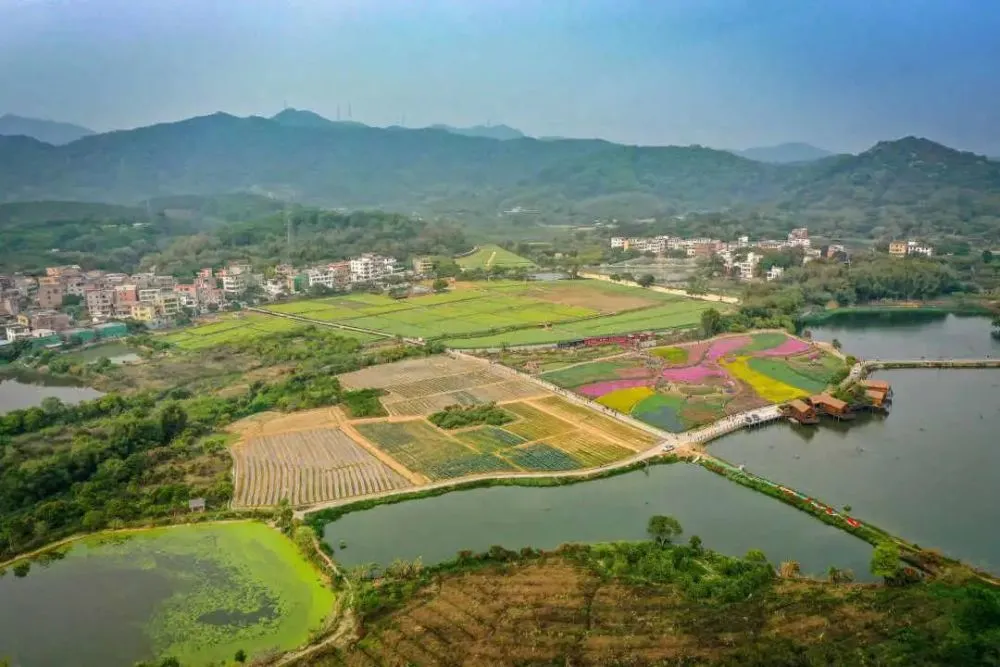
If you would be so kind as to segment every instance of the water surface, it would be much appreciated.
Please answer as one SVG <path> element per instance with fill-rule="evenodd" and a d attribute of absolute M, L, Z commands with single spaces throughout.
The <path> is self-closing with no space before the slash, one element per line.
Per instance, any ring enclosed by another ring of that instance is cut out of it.
<path fill-rule="evenodd" d="M 961 317 L 953 315 L 940 316 L 892 311 L 886 317 L 866 315 L 853 316 L 832 324 L 808 328 L 817 340 L 830 341 L 836 338 L 841 342 L 845 353 L 868 359 L 975 358 L 1000 357 L 1000 340 L 991 337 L 991 319 L 984 317 Z"/>
<path fill-rule="evenodd" d="M 496 543 L 512 550 L 527 546 L 550 550 L 565 542 L 598 542 L 646 539 L 646 524 L 651 515 L 664 514 L 676 517 L 684 528 L 683 540 L 698 534 L 707 547 L 732 555 L 742 555 L 752 548 L 762 549 L 776 565 L 785 560 L 799 560 L 804 572 L 823 573 L 830 565 L 853 569 L 859 578 L 866 574 L 872 548 L 867 543 L 780 502 L 729 481 L 693 464 L 677 463 L 600 480 L 560 487 L 496 487 L 454 492 L 441 496 L 386 505 L 346 515 L 326 527 L 325 540 L 335 548 L 342 539 L 348 547 L 336 551 L 336 559 L 348 566 L 366 563 L 386 564 L 398 558 L 409 560 L 420 558 L 426 565 L 454 558 L 459 550 L 484 551 Z"/>
<path fill-rule="evenodd" d="M 926 547 L 932 547 L 970 563 L 1000 573 L 1000 540 L 994 530 L 1000 525 L 1000 487 L 996 486 L 1000 463 L 1000 370 L 917 369 L 879 372 L 876 377 L 890 381 L 895 394 L 891 415 L 859 419 L 850 425 L 837 427 L 828 421 L 813 429 L 779 424 L 759 431 L 734 433 L 709 445 L 710 452 L 767 478 L 791 485 L 833 506 L 852 505 L 852 515 Z"/>
<path fill-rule="evenodd" d="M 0 369 L 0 414 L 13 410 L 39 406 L 46 397 L 56 397 L 69 405 L 103 396 L 102 392 L 82 385 L 73 378 L 59 378 L 22 369 L 8 369 Z"/>

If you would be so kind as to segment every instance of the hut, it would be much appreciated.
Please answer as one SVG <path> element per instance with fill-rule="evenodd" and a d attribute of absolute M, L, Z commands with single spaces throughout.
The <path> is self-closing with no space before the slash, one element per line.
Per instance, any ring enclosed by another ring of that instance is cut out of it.
<path fill-rule="evenodd" d="M 205 512 L 206 508 L 206 502 L 204 498 L 196 498 L 189 500 L 188 504 L 190 512 Z"/>
<path fill-rule="evenodd" d="M 880 393 L 884 395 L 884 398 L 891 398 L 893 392 L 889 382 L 882 380 L 865 379 L 860 382 L 860 385 L 865 388 L 866 391 L 871 391 Z"/>
<path fill-rule="evenodd" d="M 809 402 L 816 410 L 820 414 L 831 416 L 840 419 L 852 419 L 854 416 L 850 411 L 847 403 L 828 394 L 823 393 L 810 397 Z"/>
<path fill-rule="evenodd" d="M 818 420 L 815 408 L 810 404 L 800 399 L 796 399 L 791 401 L 782 407 L 782 413 L 790 419 L 800 424 L 806 425 L 817 424 Z"/>
<path fill-rule="evenodd" d="M 887 406 L 887 394 L 873 389 L 869 389 L 865 391 L 865 395 L 871 402 L 871 407 L 879 409 L 885 409 Z"/>

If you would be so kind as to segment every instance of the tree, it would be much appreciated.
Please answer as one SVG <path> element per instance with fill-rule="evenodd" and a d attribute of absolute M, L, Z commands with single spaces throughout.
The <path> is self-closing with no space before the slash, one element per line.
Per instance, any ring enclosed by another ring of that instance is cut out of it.
<path fill-rule="evenodd" d="M 896 578 L 900 571 L 900 552 L 898 544 L 892 541 L 882 541 L 874 549 L 870 564 L 871 573 L 876 576 L 882 577 L 888 582 Z"/>
<path fill-rule="evenodd" d="M 163 408 L 160 414 L 160 426 L 164 443 L 170 442 L 186 428 L 188 416 L 184 409 L 179 404 L 170 404 Z"/>
<path fill-rule="evenodd" d="M 701 326 L 703 334 L 707 337 L 711 337 L 722 331 L 722 315 L 716 308 L 710 308 L 702 312 L 701 317 Z"/>
<path fill-rule="evenodd" d="M 236 651 L 234 656 L 234 660 L 238 663 L 242 664 L 246 662 L 247 658 L 247 654 L 242 648 Z"/>
<path fill-rule="evenodd" d="M 647 532 L 654 540 L 658 545 L 663 546 L 671 543 L 674 538 L 680 535 L 683 531 L 681 526 L 675 518 L 663 515 L 654 515 L 649 520 L 647 526 Z"/>
<path fill-rule="evenodd" d="M 287 535 L 291 533 L 293 526 L 293 522 L 294 512 L 289 502 L 288 498 L 282 498 L 275 512 L 275 523 L 280 530 Z"/>
<path fill-rule="evenodd" d="M 985 263 L 991 263 L 994 258 L 992 251 L 988 249 L 982 250 L 982 261 Z"/>
<path fill-rule="evenodd" d="M 637 280 L 637 284 L 642 287 L 647 288 L 651 286 L 655 283 L 655 277 L 650 274 L 644 274 Z"/>
<path fill-rule="evenodd" d="M 432 289 L 436 292 L 440 293 L 446 291 L 448 287 L 448 281 L 442 278 L 438 278 L 433 281 L 432 285 Z"/>
<path fill-rule="evenodd" d="M 839 340 L 839 339 L 834 338 L 831 342 L 832 345 L 834 349 L 838 351 L 842 349 L 842 344 Z"/>

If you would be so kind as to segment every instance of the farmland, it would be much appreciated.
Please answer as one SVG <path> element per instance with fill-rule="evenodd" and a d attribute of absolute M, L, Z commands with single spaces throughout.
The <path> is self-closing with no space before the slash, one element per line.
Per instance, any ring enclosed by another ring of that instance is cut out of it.
<path fill-rule="evenodd" d="M 396 300 L 382 295 L 359 294 L 323 299 L 307 300 L 269 306 L 268 310 L 410 338 L 443 339 L 453 347 L 480 347 L 483 340 L 515 344 L 558 341 L 578 337 L 652 329 L 666 329 L 694 325 L 709 303 L 595 281 L 516 282 L 511 280 L 475 283 L 460 283 L 451 291 Z"/>
<path fill-rule="evenodd" d="M 234 507 L 273 506 L 285 497 L 296 506 L 392 490 L 411 486 L 410 480 L 398 471 L 375 456 L 338 426 L 339 416 L 328 408 L 285 416 L 263 415 L 234 424 L 233 430 L 242 432 L 242 439 L 231 448 L 234 464 Z"/>
<path fill-rule="evenodd" d="M 390 416 L 423 416 L 439 411 L 450 405 L 469 405 L 474 403 L 497 402 L 537 396 L 546 392 L 533 383 L 493 370 L 485 364 L 443 356 L 424 359 L 414 359 L 365 369 L 340 376 L 341 384 L 348 389 L 377 388 L 386 391 L 381 400 Z"/>
<path fill-rule="evenodd" d="M 689 344 L 656 348 L 541 372 L 539 377 L 597 402 L 607 407 L 668 431 L 680 432 L 715 421 L 727 415 L 820 392 L 846 367 L 840 359 L 802 340 L 777 331 L 748 335 L 731 335 Z M 520 360 L 524 366 L 531 366 L 530 361 Z"/>
<path fill-rule="evenodd" d="M 532 268 L 536 265 L 531 261 L 493 244 L 485 244 L 480 246 L 471 254 L 456 258 L 456 263 L 464 269 L 515 268 L 519 267 Z"/>

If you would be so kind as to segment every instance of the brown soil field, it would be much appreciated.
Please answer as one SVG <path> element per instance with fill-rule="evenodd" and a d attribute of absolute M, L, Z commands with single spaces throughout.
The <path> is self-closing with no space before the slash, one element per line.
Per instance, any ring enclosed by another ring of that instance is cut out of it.
<path fill-rule="evenodd" d="M 805 581 L 779 581 L 772 588 L 743 602 L 720 604 L 690 598 L 672 585 L 637 585 L 601 577 L 586 568 L 552 555 L 526 563 L 488 566 L 473 572 L 443 575 L 394 612 L 366 622 L 360 642 L 295 664 L 299 667 L 380 666 L 497 667 L 511 665 L 571 665 L 579 667 L 713 664 L 722 660 L 726 665 L 789 664 L 759 661 L 771 653 L 759 645 L 777 646 L 788 656 L 790 643 L 802 651 L 814 649 L 823 657 L 859 656 L 855 651 L 887 641 L 909 622 L 926 623 L 939 611 L 920 609 L 910 619 L 886 613 L 874 589 L 853 585 L 836 585 Z M 794 664 L 857 664 L 848 657 L 847 662 L 807 661 Z M 757 660 L 745 661 L 748 650 L 752 656 L 761 651 Z M 908 599 L 899 610 L 914 605 Z"/>
<path fill-rule="evenodd" d="M 234 463 L 234 507 L 272 506 L 285 497 L 296 506 L 387 491 L 412 486 L 409 472 L 370 446 L 354 438 L 351 432 L 340 429 L 341 416 L 336 409 L 325 408 L 287 415 L 269 413 L 238 422 L 232 429 L 241 434 L 241 439 L 230 448 Z"/>

